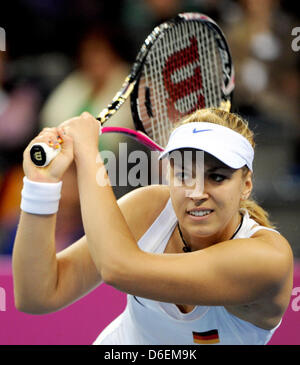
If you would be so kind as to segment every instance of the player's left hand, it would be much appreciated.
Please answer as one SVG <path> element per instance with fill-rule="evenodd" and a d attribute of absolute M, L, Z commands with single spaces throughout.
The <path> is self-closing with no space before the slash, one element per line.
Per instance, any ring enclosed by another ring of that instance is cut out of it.
<path fill-rule="evenodd" d="M 98 150 L 98 138 L 101 133 L 101 126 L 100 122 L 95 119 L 90 113 L 84 111 L 80 116 L 72 118 L 63 122 L 60 126 L 68 136 L 72 137 L 73 141 L 74 155 L 75 160 L 83 154 L 87 154 L 91 151 Z"/>

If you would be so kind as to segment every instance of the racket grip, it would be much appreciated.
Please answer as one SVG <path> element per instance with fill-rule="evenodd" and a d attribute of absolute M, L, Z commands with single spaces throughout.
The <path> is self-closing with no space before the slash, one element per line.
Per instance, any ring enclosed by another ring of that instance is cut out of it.
<path fill-rule="evenodd" d="M 60 146 L 56 149 L 54 149 L 46 144 L 42 142 L 40 143 L 33 144 L 30 150 L 30 156 L 32 161 L 36 166 L 41 167 L 46 167 L 58 154 L 61 150 L 61 146 Z"/>

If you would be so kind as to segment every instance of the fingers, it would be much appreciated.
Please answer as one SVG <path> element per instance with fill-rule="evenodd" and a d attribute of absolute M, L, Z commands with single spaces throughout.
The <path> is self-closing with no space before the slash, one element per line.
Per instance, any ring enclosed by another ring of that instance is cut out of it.
<path fill-rule="evenodd" d="M 66 152 L 70 152 L 73 148 L 73 144 L 77 146 L 79 141 L 85 141 L 88 143 L 97 143 L 95 136 L 97 136 L 97 132 L 101 131 L 101 127 L 99 122 L 88 112 L 84 112 L 79 116 L 69 119 L 65 121 L 57 127 L 51 128 L 44 128 L 39 134 L 31 143 L 31 144 L 42 142 L 48 144 L 48 146 L 54 149 L 59 149 L 60 147 Z"/>
<path fill-rule="evenodd" d="M 98 134 L 101 135 L 102 133 L 102 125 L 100 121 L 99 121 L 93 116 L 89 113 L 87 112 L 83 112 L 81 115 L 82 118 L 86 120 L 93 120 L 91 121 L 96 122 L 99 128 Z"/>
<path fill-rule="evenodd" d="M 86 123 L 88 120 L 91 121 L 97 121 L 94 116 L 87 112 L 83 112 L 80 116 L 78 116 L 71 118 L 67 120 L 66 120 L 60 124 L 60 127 L 64 127 L 69 126 L 78 122 L 82 122 Z"/>
<path fill-rule="evenodd" d="M 82 118 L 86 119 L 93 118 L 94 120 L 94 117 L 89 113 L 85 111 L 85 113 L 84 111 L 81 115 Z"/>
<path fill-rule="evenodd" d="M 60 145 L 64 142 L 65 134 L 64 129 L 60 127 L 56 128 L 44 128 L 32 142 L 31 144 L 41 142 L 43 142 L 47 144 L 54 149 L 58 149 Z"/>

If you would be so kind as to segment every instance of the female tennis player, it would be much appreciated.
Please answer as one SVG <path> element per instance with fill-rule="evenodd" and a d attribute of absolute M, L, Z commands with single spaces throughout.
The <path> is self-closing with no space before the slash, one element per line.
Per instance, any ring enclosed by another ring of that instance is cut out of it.
<path fill-rule="evenodd" d="M 92 116 L 86 113 L 65 122 L 58 128 L 45 129 L 29 145 L 24 154 L 24 185 L 22 193 L 21 214 L 13 254 L 13 269 L 16 307 L 22 311 L 32 313 L 47 313 L 61 309 L 89 292 L 103 281 L 128 294 L 126 310 L 108 326 L 95 340 L 94 344 L 165 344 L 179 345 L 194 344 L 266 344 L 279 326 L 289 302 L 292 288 L 293 256 L 288 242 L 269 222 L 267 213 L 251 199 L 254 150 L 253 135 L 246 122 L 237 115 L 216 109 L 204 109 L 186 118 L 171 134 L 167 147 L 159 158 L 170 160 L 169 185 L 144 187 L 134 190 L 117 201 L 110 186 L 96 182 L 97 170 L 103 166 L 97 147 L 99 124 Z M 63 174 L 74 160 L 76 166 L 85 236 L 56 255 L 55 247 L 55 223 Z M 38 168 L 32 164 L 29 154 L 30 146 L 37 142 L 45 142 L 54 148 L 62 141 L 62 152 L 45 168 Z M 184 165 L 171 158 L 172 151 L 187 151 L 204 151 L 203 182 L 197 172 L 201 167 L 196 158 L 186 159 Z"/>

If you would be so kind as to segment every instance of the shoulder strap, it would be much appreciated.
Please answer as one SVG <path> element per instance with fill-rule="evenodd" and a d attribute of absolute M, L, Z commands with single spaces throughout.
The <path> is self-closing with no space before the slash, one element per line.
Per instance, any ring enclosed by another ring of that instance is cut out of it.
<path fill-rule="evenodd" d="M 256 233 L 258 231 L 264 229 L 262 230 L 267 230 L 272 231 L 278 233 L 280 233 L 277 230 L 263 226 L 257 225 L 259 226 L 253 226 L 255 227 L 251 228 L 251 234 L 250 232 L 251 236 L 250 237 Z"/>
<path fill-rule="evenodd" d="M 140 239 L 138 243 L 139 247 L 143 250 L 150 252 L 160 252 L 161 246 L 164 250 L 164 244 L 166 240 L 168 240 L 170 236 L 174 229 L 177 222 L 177 218 L 173 209 L 171 199 L 169 199 L 167 203 L 159 215 L 145 233 Z"/>
<path fill-rule="evenodd" d="M 250 218 L 249 212 L 246 209 L 242 208 L 241 211 L 244 217 L 242 226 L 238 233 L 234 238 L 248 238 L 255 234 L 258 231 L 263 229 L 276 232 L 280 234 L 279 232 L 274 229 L 263 226 L 258 224 L 254 219 Z"/>

